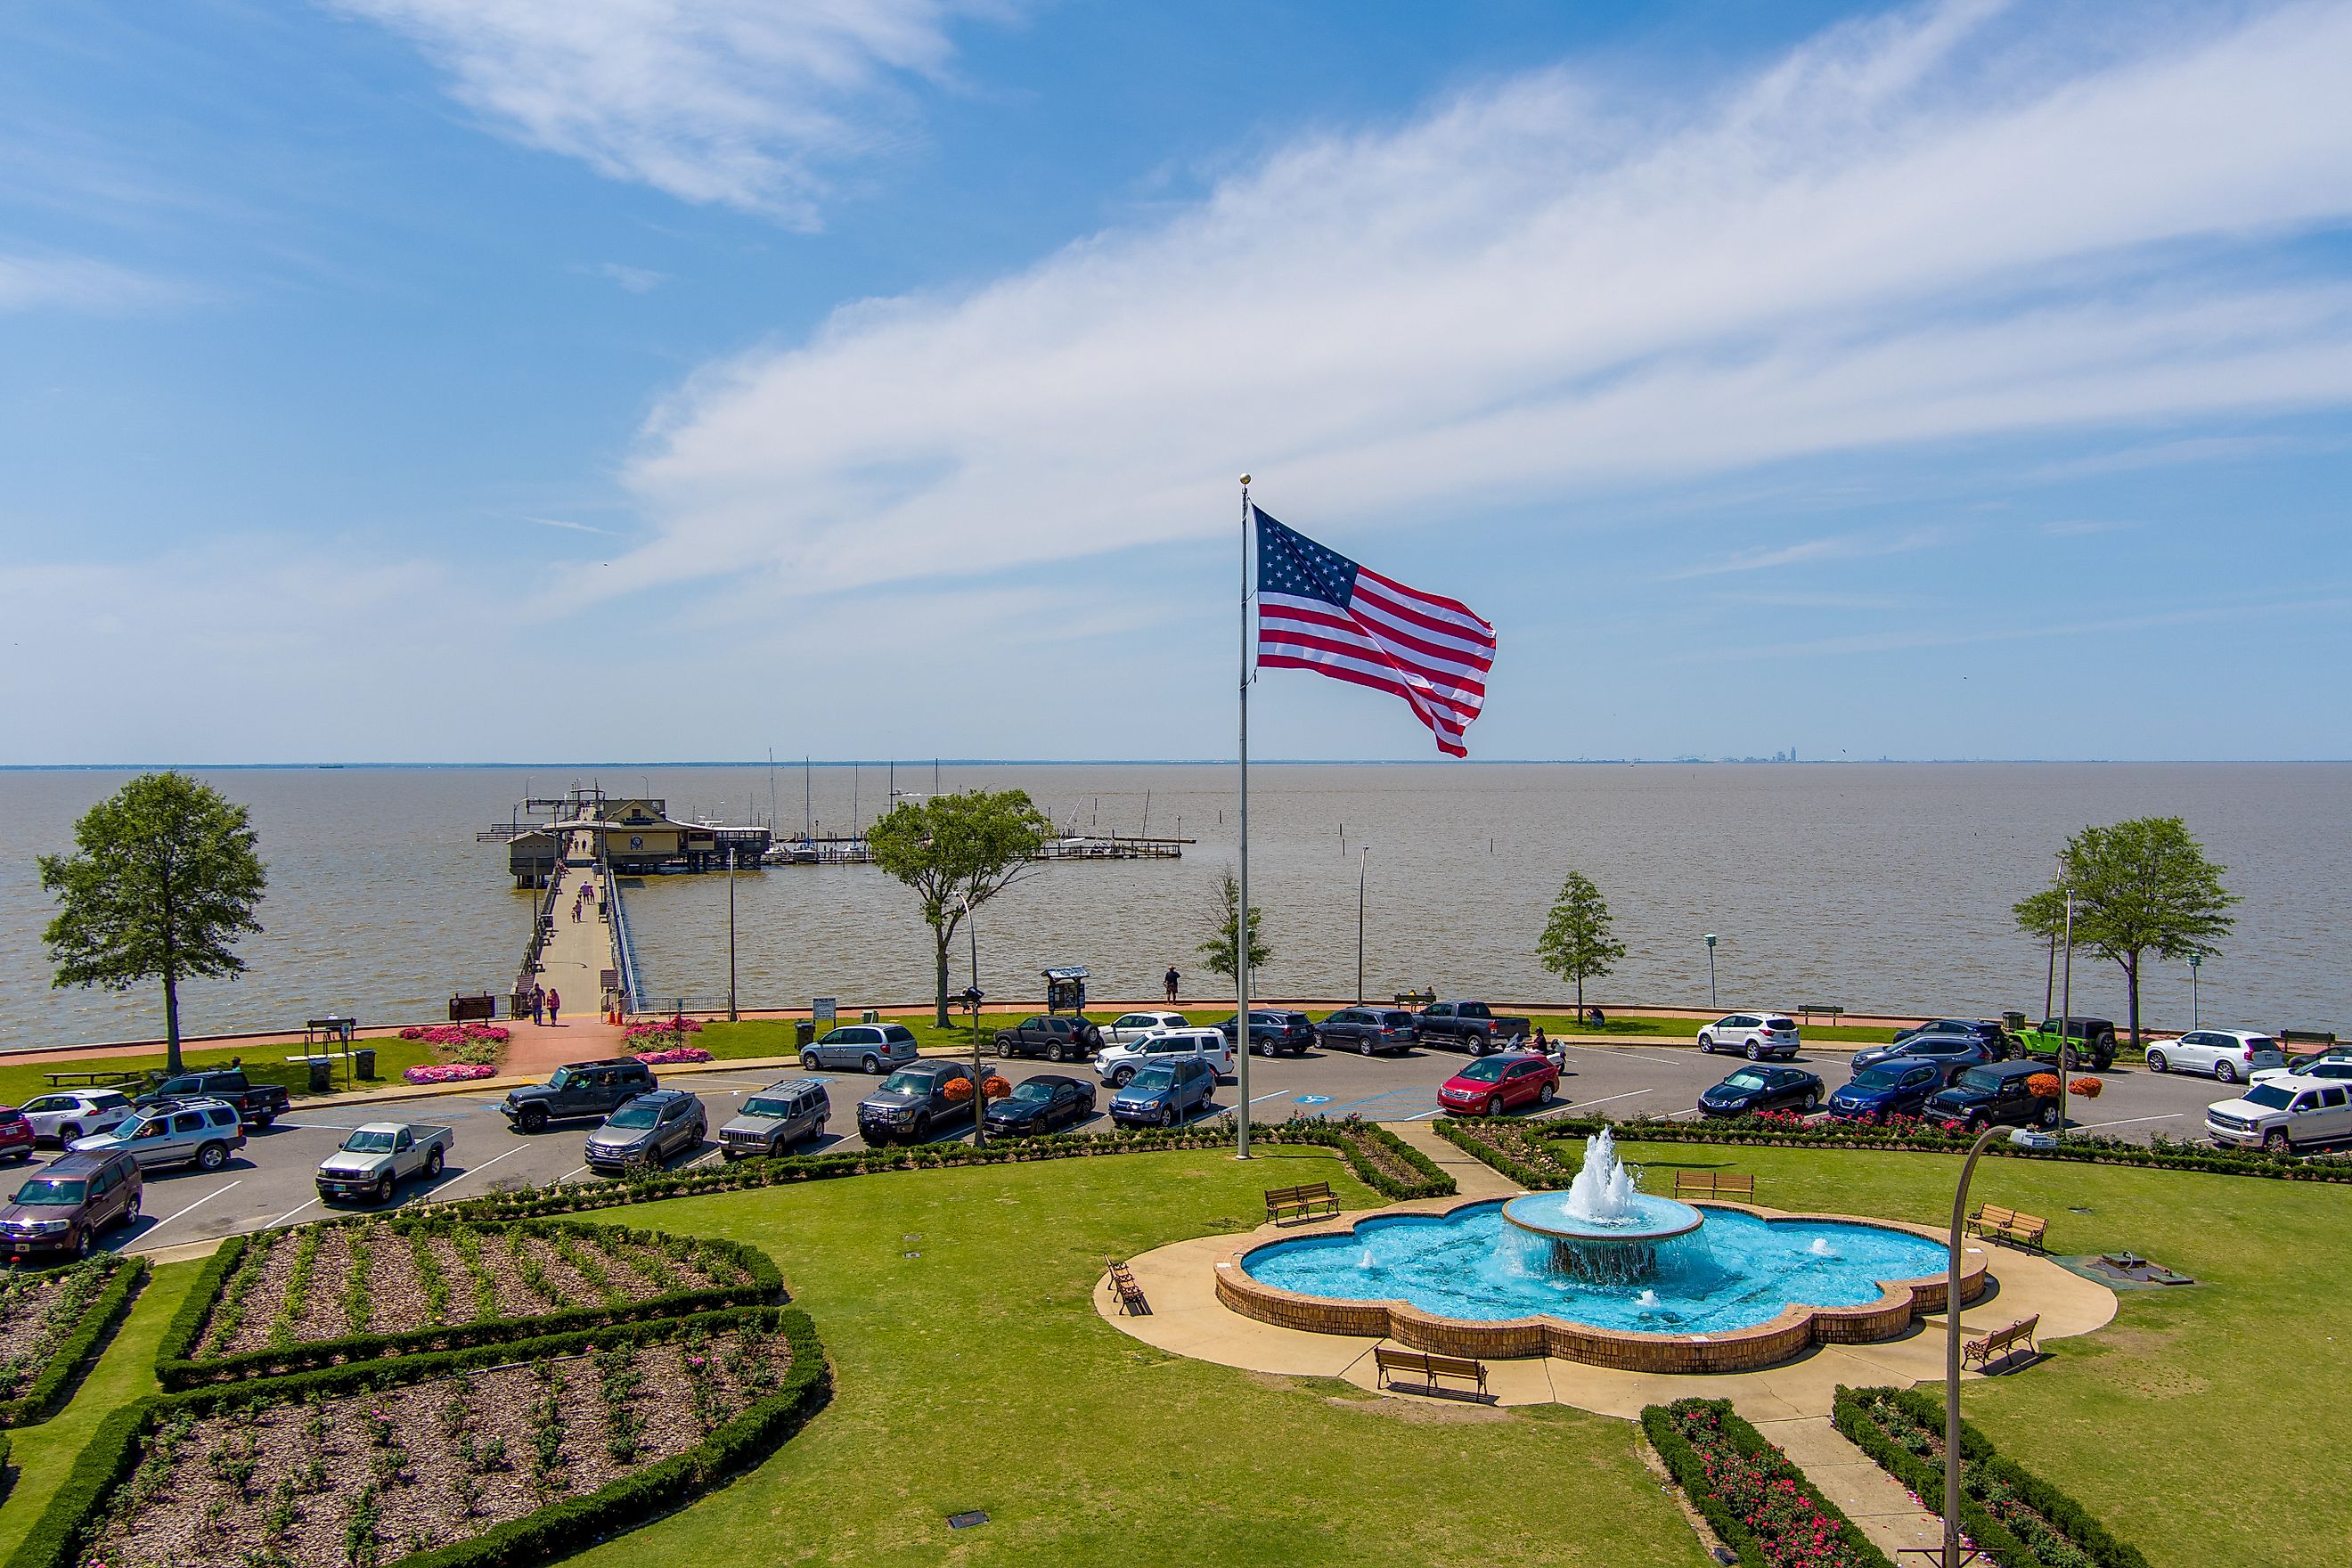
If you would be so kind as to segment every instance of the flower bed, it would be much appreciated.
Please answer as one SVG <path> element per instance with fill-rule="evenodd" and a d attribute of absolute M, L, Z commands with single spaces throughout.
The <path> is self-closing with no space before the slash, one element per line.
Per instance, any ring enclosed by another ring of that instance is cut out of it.
<path fill-rule="evenodd" d="M 674 1046 L 664 1048 L 635 1053 L 635 1059 L 648 1066 L 704 1062 L 713 1059 L 712 1053 L 700 1047 L 679 1046 Z"/>
<path fill-rule="evenodd" d="M 229 1238 L 209 1261 L 159 1350 L 159 1376 L 167 1389 L 425 1349 L 481 1343 L 598 1323 L 665 1316 L 772 1300 L 781 1294 L 781 1279 L 765 1255 L 741 1244 L 604 1226 L 541 1222 L 486 1226 L 430 1215 L 396 1220 L 356 1219 Z"/>
<path fill-rule="evenodd" d="M 2139 1551 L 2116 1540 L 2068 1495 L 1999 1454 L 1975 1428 L 1964 1422 L 1961 1430 L 1962 1483 L 1961 1528 L 2000 1568 L 2147 1568 Z M 1915 1495 L 1930 1512 L 1942 1513 L 1944 1411 L 1937 1400 L 1918 1390 L 1838 1388 L 1832 1415 L 1839 1430 Z"/>
<path fill-rule="evenodd" d="M 623 1038 L 631 1045 L 643 1045 L 656 1051 L 682 1047 L 688 1036 L 700 1033 L 704 1026 L 700 1020 L 679 1015 L 665 1020 L 645 1020 L 630 1024 L 624 1028 Z M 667 1060 L 707 1060 L 710 1058 L 707 1052 L 698 1056 L 664 1058 Z"/>
<path fill-rule="evenodd" d="M 492 1064 L 450 1063 L 415 1066 L 404 1069 L 404 1079 L 411 1084 L 425 1085 L 480 1079 L 496 1076 L 498 1068 Z"/>
<path fill-rule="evenodd" d="M 143 1261 L 103 1253 L 51 1271 L 11 1273 L 0 1279 L 0 1426 L 15 1426 L 47 1415 L 64 1395 L 101 1340 L 126 1310 L 149 1268 Z"/>
<path fill-rule="evenodd" d="M 1891 1568 L 1889 1561 L 1841 1510 L 1815 1489 L 1799 1468 L 1725 1402 L 1688 1399 L 1645 1408 L 1641 1420 L 1650 1441 L 1701 1515 L 1736 1553 L 1743 1568 Z"/>
<path fill-rule="evenodd" d="M 488 1065 L 497 1063 L 511 1036 L 506 1027 L 472 1021 L 460 1024 L 409 1026 L 399 1031 L 402 1039 L 424 1043 L 446 1051 L 454 1062 L 470 1065 Z M 444 1081 L 414 1079 L 410 1081 Z"/>
<path fill-rule="evenodd" d="M 1545 1141 L 1533 1134 L 1519 1123 L 1495 1119 L 1459 1119 L 1442 1116 L 1432 1123 L 1433 1130 L 1523 1187 L 1537 1190 L 1562 1189 L 1570 1184 L 1578 1167 L 1557 1157 Z"/>
<path fill-rule="evenodd" d="M 625 1325 L 378 1363 L 360 1363 L 148 1398 L 106 1418 L 9 1563 L 11 1568 L 293 1568 L 313 1564 L 371 1568 L 397 1559 L 409 1568 L 505 1568 L 567 1554 L 678 1507 L 719 1479 L 761 1459 L 822 1406 L 831 1386 L 814 1330 L 799 1311 L 766 1308 Z"/>

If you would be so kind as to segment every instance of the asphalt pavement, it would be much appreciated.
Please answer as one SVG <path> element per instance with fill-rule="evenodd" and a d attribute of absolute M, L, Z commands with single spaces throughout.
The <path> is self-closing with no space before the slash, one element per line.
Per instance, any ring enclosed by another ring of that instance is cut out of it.
<path fill-rule="evenodd" d="M 518 1134 L 495 1109 L 503 1093 L 484 1092 L 351 1103 L 300 1101 L 271 1129 L 251 1132 L 247 1147 L 217 1173 L 183 1168 L 148 1173 L 142 1219 L 111 1243 L 126 1251 L 152 1253 L 234 1234 L 317 1219 L 323 1210 L 311 1180 L 317 1164 L 362 1122 L 404 1120 L 452 1126 L 456 1139 L 447 1167 L 436 1181 L 404 1184 L 393 1206 L 570 1181 L 601 1182 L 584 1169 L 582 1148 L 594 1122 L 561 1123 L 537 1135 Z M 1436 1089 L 1467 1059 L 1458 1052 L 1417 1048 L 1402 1055 L 1372 1058 L 1316 1048 L 1299 1058 L 1252 1058 L 1251 1115 L 1262 1122 L 1319 1115 L 1395 1122 L 1438 1115 Z M 1691 1115 L 1698 1093 L 1742 1065 L 1737 1058 L 1703 1056 L 1687 1045 L 1566 1045 L 1568 1068 L 1549 1114 Z M 2074 1101 L 2072 1127 L 2145 1142 L 2154 1132 L 2199 1137 L 2205 1106 L 2240 1092 L 2210 1080 L 2120 1067 L 2095 1075 L 2105 1088 L 2097 1100 Z M 784 1078 L 817 1077 L 830 1085 L 832 1110 L 827 1131 L 806 1152 L 858 1148 L 855 1106 L 877 1080 L 855 1073 L 803 1073 L 795 1068 L 734 1069 L 663 1074 L 665 1083 L 699 1095 L 714 1132 L 745 1095 Z M 1808 1048 L 1797 1060 L 1832 1089 L 1846 1080 L 1849 1050 Z M 1049 1071 L 1094 1077 L 1090 1068 L 1015 1059 L 995 1064 L 1013 1080 Z M 719 1160 L 715 1143 L 669 1162 L 677 1170 Z M 1208 1117 L 1236 1110 L 1239 1086 L 1228 1079 Z M 1091 1129 L 1108 1128 L 1108 1087 L 1102 1085 Z M 957 1142 L 971 1137 L 969 1128 L 933 1140 Z"/>

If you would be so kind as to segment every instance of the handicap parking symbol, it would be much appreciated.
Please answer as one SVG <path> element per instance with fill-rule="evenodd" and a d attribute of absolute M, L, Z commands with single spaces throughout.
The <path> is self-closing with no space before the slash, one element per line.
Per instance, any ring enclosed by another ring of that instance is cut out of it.
<path fill-rule="evenodd" d="M 1332 1097 L 1326 1095 L 1307 1094 L 1295 1098 L 1294 1103 L 1301 1105 L 1317 1105 L 1328 1103 Z"/>

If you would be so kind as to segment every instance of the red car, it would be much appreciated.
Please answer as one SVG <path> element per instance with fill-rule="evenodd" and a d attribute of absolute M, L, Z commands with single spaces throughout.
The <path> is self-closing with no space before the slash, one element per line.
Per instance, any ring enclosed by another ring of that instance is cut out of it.
<path fill-rule="evenodd" d="M 29 1162 L 34 1154 L 36 1139 L 33 1126 L 22 1110 L 11 1106 L 0 1105 L 0 1159 L 13 1158 L 21 1163 Z"/>
<path fill-rule="evenodd" d="M 1530 1054 L 1507 1054 L 1475 1058 L 1438 1089 L 1441 1108 L 1454 1115 L 1495 1115 L 1527 1105 L 1549 1104 L 1556 1096 L 1559 1068 L 1546 1057 Z"/>

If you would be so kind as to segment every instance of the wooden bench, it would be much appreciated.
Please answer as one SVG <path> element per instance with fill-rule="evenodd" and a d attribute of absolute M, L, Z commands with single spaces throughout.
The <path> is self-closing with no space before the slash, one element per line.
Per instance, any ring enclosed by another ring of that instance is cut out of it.
<path fill-rule="evenodd" d="M 1264 1191 L 1264 1197 L 1267 1216 L 1270 1221 L 1279 1220 L 1294 1213 L 1298 1217 L 1314 1217 L 1317 1210 L 1321 1209 L 1324 1215 L 1336 1215 L 1339 1209 L 1339 1200 L 1327 1181 Z"/>
<path fill-rule="evenodd" d="M 1421 990 L 1393 994 L 1394 1005 L 1400 1008 L 1423 1008 L 1433 1005 L 1437 998 L 1434 990 Z"/>
<path fill-rule="evenodd" d="M 1808 1026 L 1816 1014 L 1826 1016 L 1833 1026 L 1845 1010 L 1842 1005 L 1816 1004 L 1802 1004 L 1797 1009 Z"/>
<path fill-rule="evenodd" d="M 143 1075 L 137 1070 L 126 1071 L 116 1069 L 60 1069 L 47 1071 L 45 1075 L 53 1088 L 70 1082 L 94 1087 L 111 1087 L 140 1082 Z"/>
<path fill-rule="evenodd" d="M 1148 1300 L 1126 1263 L 1109 1259 L 1108 1268 L 1111 1282 L 1118 1296 L 1122 1314 L 1133 1316 L 1150 1315 L 1151 1310 Z"/>
<path fill-rule="evenodd" d="M 1672 1195 L 1678 1200 L 1695 1197 L 1712 1197 L 1750 1202 L 1754 1199 L 1754 1177 L 1750 1174 L 1702 1171 L 1676 1171 Z"/>
<path fill-rule="evenodd" d="M 1988 1367 L 1993 1360 L 2003 1359 L 2021 1345 L 2038 1356 L 2038 1345 L 2035 1341 L 2039 1314 L 2014 1322 L 1977 1339 L 1965 1341 L 1963 1346 L 1963 1362 Z"/>
<path fill-rule="evenodd" d="M 2037 1250 L 2043 1250 L 2048 1223 L 2046 1218 L 1990 1205 L 1979 1205 L 1964 1224 L 1964 1233 L 1990 1239 L 2002 1240 Z"/>
<path fill-rule="evenodd" d="M 1392 1384 L 1398 1373 L 1416 1374 L 1431 1392 L 1438 1391 L 1440 1377 L 1455 1377 L 1469 1383 L 1481 1395 L 1486 1392 L 1486 1372 L 1482 1363 L 1474 1359 L 1381 1346 L 1374 1348 L 1378 1380 L 1383 1389 Z"/>

